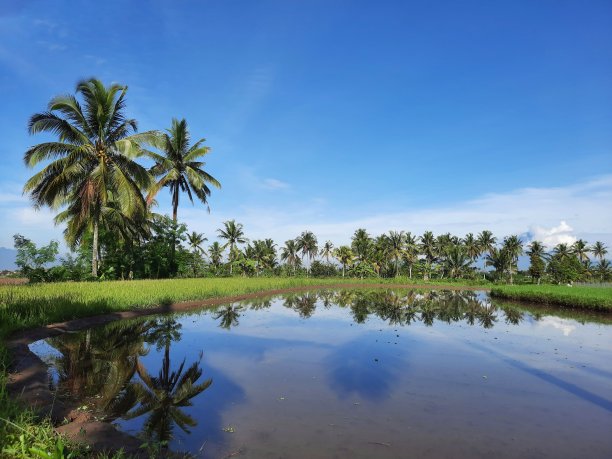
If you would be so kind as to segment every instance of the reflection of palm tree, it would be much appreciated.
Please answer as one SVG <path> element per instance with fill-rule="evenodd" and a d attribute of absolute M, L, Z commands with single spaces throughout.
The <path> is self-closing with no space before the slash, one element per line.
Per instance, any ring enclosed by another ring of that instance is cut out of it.
<path fill-rule="evenodd" d="M 96 330 L 88 330 L 83 333 L 54 338 L 49 342 L 62 354 L 55 363 L 59 373 L 58 390 L 68 392 L 77 398 L 94 397 L 90 402 L 96 409 L 107 413 L 114 418 L 118 396 L 135 374 L 138 358 L 146 354 L 143 337 L 151 326 L 147 321 L 118 322 Z"/>
<path fill-rule="evenodd" d="M 480 311 L 478 316 L 479 324 L 485 328 L 492 328 L 497 320 L 497 316 L 495 315 L 496 309 L 492 306 L 483 306 Z"/>
<path fill-rule="evenodd" d="M 255 310 L 266 309 L 271 307 L 271 299 L 269 298 L 256 298 L 249 301 L 248 305 L 250 309 Z"/>
<path fill-rule="evenodd" d="M 294 307 L 299 313 L 300 317 L 305 319 L 311 317 L 315 311 L 316 307 L 317 295 L 310 292 L 302 295 L 297 296 L 297 301 Z"/>
<path fill-rule="evenodd" d="M 436 305 L 433 301 L 427 301 L 427 300 L 421 303 L 420 312 L 422 322 L 427 326 L 432 326 L 438 311 Z"/>
<path fill-rule="evenodd" d="M 132 419 L 150 412 L 144 426 L 144 432 L 148 439 L 163 444 L 173 437 L 174 423 L 185 432 L 189 433 L 189 428 L 196 425 L 196 420 L 182 411 L 183 407 L 192 406 L 191 400 L 212 385 L 212 379 L 207 380 L 200 384 L 196 383 L 203 373 L 200 367 L 201 355 L 199 360 L 195 362 L 185 371 L 185 358 L 176 370 L 171 370 L 169 351 L 170 344 L 166 341 L 162 366 L 157 377 L 151 376 L 141 362 L 138 363 L 137 371 L 141 381 L 133 384 L 130 389 L 138 402 L 138 406 L 126 414 L 125 419 Z"/>
<path fill-rule="evenodd" d="M 228 305 L 225 307 L 217 310 L 213 316 L 215 320 L 221 319 L 219 326 L 229 330 L 233 326 L 238 326 L 239 322 L 238 319 L 243 311 L 243 307 L 238 305 Z"/>
<path fill-rule="evenodd" d="M 351 308 L 353 319 L 356 323 L 360 324 L 365 322 L 370 312 L 371 299 L 366 298 L 361 296 L 352 301 Z"/>
<path fill-rule="evenodd" d="M 501 308 L 504 312 L 505 318 L 506 323 L 514 325 L 518 325 L 523 319 L 523 313 L 517 308 L 509 306 Z"/>

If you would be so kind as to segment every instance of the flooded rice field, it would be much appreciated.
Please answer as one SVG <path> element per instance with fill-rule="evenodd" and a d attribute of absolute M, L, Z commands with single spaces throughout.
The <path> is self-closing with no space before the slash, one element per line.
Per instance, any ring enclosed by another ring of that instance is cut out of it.
<path fill-rule="evenodd" d="M 126 321 L 33 343 L 30 348 L 50 365 L 50 382 L 60 397 L 68 398 L 147 443 L 205 458 L 245 457 L 252 458 L 529 458 L 612 458 L 612 317 L 492 301 L 485 292 L 469 292 L 353 289 L 314 291 L 229 304 L 212 309 Z"/>

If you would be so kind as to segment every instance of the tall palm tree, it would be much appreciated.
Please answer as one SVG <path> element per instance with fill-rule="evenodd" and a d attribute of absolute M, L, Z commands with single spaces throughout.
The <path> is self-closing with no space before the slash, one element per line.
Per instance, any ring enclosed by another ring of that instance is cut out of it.
<path fill-rule="evenodd" d="M 191 249 L 193 254 L 202 254 L 205 252 L 201 245 L 208 240 L 202 233 L 198 233 L 194 231 L 190 234 L 187 234 L 188 243 Z"/>
<path fill-rule="evenodd" d="M 465 248 L 466 253 L 474 262 L 480 256 L 482 252 L 481 247 L 478 240 L 472 233 L 468 233 L 463 239 L 463 244 Z"/>
<path fill-rule="evenodd" d="M 537 278 L 538 285 L 540 284 L 542 275 L 545 269 L 545 262 L 549 257 L 546 251 L 544 246 L 541 242 L 537 241 L 532 241 L 529 245 L 526 253 L 530 258 L 530 266 L 529 270 L 532 277 Z"/>
<path fill-rule="evenodd" d="M 412 279 L 412 271 L 413 265 L 417 262 L 419 253 L 418 242 L 417 236 L 412 235 L 410 232 L 407 232 L 405 238 L 404 253 L 403 255 L 405 260 L 408 265 L 409 273 L 409 278 Z"/>
<path fill-rule="evenodd" d="M 342 277 L 345 277 L 345 272 L 346 266 L 352 264 L 354 256 L 352 249 L 348 246 L 340 246 L 334 250 L 334 257 L 341 263 L 342 267 Z"/>
<path fill-rule="evenodd" d="M 481 254 L 491 253 L 495 246 L 497 239 L 494 237 L 492 232 L 488 230 L 483 230 L 478 234 L 477 238 L 477 242 L 479 246 Z M 484 261 L 483 269 L 487 267 L 486 257 Z M 486 275 L 483 275 L 483 278 L 486 278 Z"/>
<path fill-rule="evenodd" d="M 588 253 L 590 252 L 590 248 L 587 245 L 586 241 L 579 239 L 572 245 L 571 250 L 578 258 L 581 262 L 588 266 L 589 263 L 589 258 Z"/>
<path fill-rule="evenodd" d="M 206 163 L 199 160 L 210 152 L 210 148 L 203 145 L 206 139 L 201 139 L 190 146 L 190 135 L 186 119 L 178 120 L 173 118 L 171 127 L 164 133 L 158 132 L 155 138 L 149 143 L 161 151 L 161 154 L 146 150 L 146 154 L 156 162 L 150 172 L 158 178 L 148 196 L 148 202 L 152 201 L 157 193 L 164 187 L 169 187 L 172 199 L 173 221 L 177 221 L 180 192 L 186 192 L 189 199 L 193 204 L 193 193 L 203 203 L 207 205 L 211 191 L 208 184 L 221 189 L 221 185 L 216 179 L 203 169 Z"/>
<path fill-rule="evenodd" d="M 399 274 L 399 261 L 403 253 L 405 240 L 405 235 L 403 231 L 390 231 L 388 236 L 386 236 L 386 240 L 388 245 L 388 251 L 389 255 L 395 262 L 395 276 L 397 277 Z"/>
<path fill-rule="evenodd" d="M 293 267 L 293 273 L 295 277 L 295 275 L 297 266 L 301 265 L 301 260 L 299 256 L 299 250 L 298 245 L 294 239 L 292 239 L 285 242 L 285 246 L 281 250 L 281 260 Z"/>
<path fill-rule="evenodd" d="M 437 246 L 435 237 L 431 231 L 426 231 L 421 237 L 420 249 L 421 253 L 425 256 L 426 266 L 424 273 L 424 280 L 428 279 L 431 267 L 437 256 Z"/>
<path fill-rule="evenodd" d="M 598 241 L 594 243 L 594 244 L 591 248 L 591 252 L 593 253 L 594 257 L 598 258 L 601 262 L 603 260 L 605 256 L 608 252 L 607 248 L 603 242 Z"/>
<path fill-rule="evenodd" d="M 446 249 L 444 264 L 450 278 L 461 277 L 465 271 L 469 270 L 472 263 L 472 259 L 468 254 L 465 248 L 460 245 L 449 245 Z"/>
<path fill-rule="evenodd" d="M 262 268 L 271 268 L 275 264 L 276 252 L 276 245 L 271 238 L 264 240 L 257 240 L 253 241 L 253 245 L 246 248 L 248 252 L 247 257 L 253 259 L 256 263 L 256 275 L 258 276 Z"/>
<path fill-rule="evenodd" d="M 236 255 L 235 249 L 238 244 L 245 244 L 248 240 L 244 236 L 243 225 L 234 221 L 236 220 L 230 220 L 223 223 L 224 227 L 223 229 L 218 229 L 219 237 L 227 241 L 223 247 L 225 248 L 229 247 L 230 251 L 229 259 L 230 263 L 230 276 L 232 273 L 232 266 L 231 262 L 233 262 Z"/>
<path fill-rule="evenodd" d="M 566 243 L 559 243 L 554 247 L 553 252 L 554 256 L 559 259 L 562 260 L 570 256 L 571 254 L 571 250 Z"/>
<path fill-rule="evenodd" d="M 320 254 L 320 255 L 326 259 L 327 263 L 329 263 L 329 259 L 332 255 L 333 257 L 333 252 L 334 246 L 332 242 L 328 240 L 328 242 L 327 240 L 321 249 Z"/>
<path fill-rule="evenodd" d="M 510 254 L 508 251 L 501 248 L 492 247 L 488 252 L 485 259 L 485 266 L 490 266 L 494 268 L 495 272 L 498 277 L 502 277 L 507 270 L 510 263 L 511 263 Z"/>
<path fill-rule="evenodd" d="M 518 257 L 523 254 L 523 247 L 519 237 L 515 235 L 512 235 L 505 238 L 504 239 L 502 247 L 509 255 L 509 263 L 507 268 L 509 272 L 510 276 L 510 283 L 513 284 L 513 274 L 517 266 L 518 261 Z"/>
<path fill-rule="evenodd" d="M 296 240 L 298 250 L 301 251 L 302 260 L 306 255 L 309 259 L 309 265 L 307 268 L 307 275 L 310 271 L 310 265 L 313 258 L 318 254 L 318 250 L 317 239 L 313 232 L 308 231 L 304 231 Z"/>
<path fill-rule="evenodd" d="M 214 267 L 219 267 L 220 265 L 223 254 L 224 249 L 218 241 L 215 241 L 209 246 L 208 251 L 208 255 Z"/>
<path fill-rule="evenodd" d="M 202 234 L 195 231 L 187 235 L 188 243 L 194 256 L 193 261 L 193 273 L 195 277 L 197 270 L 197 265 L 199 260 L 201 260 L 197 255 L 202 255 L 206 251 L 202 248 L 202 244 L 208 239 Z"/>
<path fill-rule="evenodd" d="M 42 143 L 29 148 L 24 155 L 25 164 L 31 168 L 41 162 L 51 161 L 25 183 L 24 192 L 29 194 L 36 207 L 48 206 L 53 209 L 66 208 L 56 218 L 56 223 L 68 222 L 65 234 L 68 242 L 73 245 L 79 242 L 86 231 L 93 232 L 91 272 L 94 277 L 98 275 L 99 229 L 103 223 L 120 221 L 122 217 L 137 218 L 146 214 L 146 204 L 141 191 L 150 185 L 151 178 L 146 169 L 131 159 L 141 153 L 140 143 L 151 137 L 151 133 L 135 134 L 137 127 L 136 121 L 125 117 L 125 99 L 127 87 L 116 84 L 106 86 L 99 80 L 93 78 L 78 82 L 75 92 L 82 97 L 81 103 L 74 94 L 57 96 L 49 102 L 47 111 L 35 114 L 30 118 L 28 127 L 30 134 L 46 132 L 56 135 L 58 140 Z"/>
<path fill-rule="evenodd" d="M 605 259 L 600 259 L 598 263 L 595 268 L 595 269 L 597 273 L 600 277 L 600 281 L 603 282 L 609 278 L 612 270 L 612 265 L 609 260 Z"/>
<path fill-rule="evenodd" d="M 351 248 L 354 255 L 356 257 L 361 261 L 366 261 L 372 248 L 373 242 L 370 236 L 365 229 L 359 227 L 355 232 L 351 240 Z"/>

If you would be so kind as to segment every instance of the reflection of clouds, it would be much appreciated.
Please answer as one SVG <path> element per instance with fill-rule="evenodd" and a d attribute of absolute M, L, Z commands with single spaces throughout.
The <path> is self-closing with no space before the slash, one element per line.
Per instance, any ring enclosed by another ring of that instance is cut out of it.
<path fill-rule="evenodd" d="M 562 331 L 564 336 L 569 336 L 576 328 L 571 321 L 557 317 L 551 316 L 544 316 L 536 323 L 540 326 L 549 326 Z"/>

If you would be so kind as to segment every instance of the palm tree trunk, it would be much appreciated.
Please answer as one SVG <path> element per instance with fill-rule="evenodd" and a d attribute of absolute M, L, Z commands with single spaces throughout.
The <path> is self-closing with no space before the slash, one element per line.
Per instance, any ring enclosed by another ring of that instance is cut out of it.
<path fill-rule="evenodd" d="M 98 253 L 99 231 L 99 226 L 98 219 L 94 216 L 93 232 L 92 253 L 92 276 L 97 278 L 98 274 Z"/>

